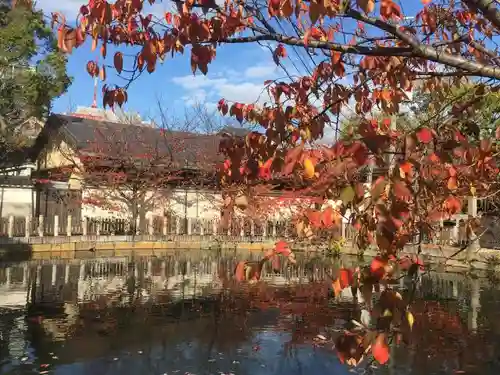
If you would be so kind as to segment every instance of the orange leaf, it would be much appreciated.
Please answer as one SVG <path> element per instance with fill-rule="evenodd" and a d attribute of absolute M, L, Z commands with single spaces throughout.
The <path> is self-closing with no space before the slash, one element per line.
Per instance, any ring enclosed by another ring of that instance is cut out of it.
<path fill-rule="evenodd" d="M 433 135 L 430 129 L 425 127 L 417 131 L 416 135 L 419 141 L 425 144 L 430 143 L 433 139 Z"/>
<path fill-rule="evenodd" d="M 374 344 L 372 346 L 372 352 L 375 359 L 381 364 L 385 364 L 389 359 L 389 349 L 385 339 L 385 335 L 383 334 L 379 334 L 375 340 Z"/>
<path fill-rule="evenodd" d="M 100 79 L 103 81 L 107 80 L 106 79 L 106 75 L 105 66 L 103 65 L 100 70 Z"/>
<path fill-rule="evenodd" d="M 375 7 L 375 1 L 373 0 L 357 0 L 357 4 L 360 9 L 361 9 L 366 13 L 372 13 Z"/>
<path fill-rule="evenodd" d="M 315 168 L 313 163 L 310 158 L 306 158 L 304 161 L 303 166 L 304 164 L 304 176 L 309 179 L 313 178 L 315 174 Z"/>
<path fill-rule="evenodd" d="M 342 290 L 342 288 L 339 279 L 337 279 L 332 282 L 332 287 L 335 296 L 338 296 Z"/>
<path fill-rule="evenodd" d="M 458 187 L 458 183 L 457 178 L 453 176 L 448 179 L 448 181 L 447 185 L 448 189 L 453 191 L 457 189 Z"/>

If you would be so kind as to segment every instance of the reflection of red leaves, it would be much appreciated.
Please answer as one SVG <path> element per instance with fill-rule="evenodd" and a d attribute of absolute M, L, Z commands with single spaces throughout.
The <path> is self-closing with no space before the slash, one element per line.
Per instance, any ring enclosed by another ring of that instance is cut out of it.
<path fill-rule="evenodd" d="M 383 334 L 379 334 L 375 340 L 375 341 L 372 346 L 372 352 L 375 359 L 381 364 L 385 364 L 389 359 L 389 348 L 386 342 L 385 335 Z"/>

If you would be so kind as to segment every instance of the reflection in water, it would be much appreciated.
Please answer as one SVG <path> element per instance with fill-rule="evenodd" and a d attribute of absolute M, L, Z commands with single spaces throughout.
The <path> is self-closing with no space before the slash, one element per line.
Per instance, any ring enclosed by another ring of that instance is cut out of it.
<path fill-rule="evenodd" d="M 162 257 L 132 257 L 5 264 L 0 267 L 0 357 L 0 374 L 19 374 L 48 371 L 59 374 L 186 374 L 291 374 L 318 373 L 347 374 L 350 370 L 339 363 L 330 343 L 352 319 L 360 320 L 364 301 L 354 300 L 349 288 L 336 300 L 330 297 L 327 275 L 335 274 L 340 261 L 300 258 L 294 268 L 284 264 L 280 273 L 265 272 L 264 282 L 248 287 L 236 286 L 227 280 L 237 261 L 236 255 L 204 252 L 186 252 Z M 442 273 L 423 276 L 418 298 L 412 309 L 417 320 L 411 344 L 391 348 L 394 357 L 389 366 L 368 369 L 378 374 L 452 374 L 459 370 L 471 374 L 498 374 L 500 369 L 498 336 L 500 329 L 497 317 L 498 293 L 485 279 Z M 405 281 L 403 277 L 398 287 L 404 293 Z M 328 339 L 326 343 L 316 338 L 319 333 Z M 343 259 L 342 264 L 355 263 L 355 259 Z M 249 260 L 256 255 L 244 255 Z"/>

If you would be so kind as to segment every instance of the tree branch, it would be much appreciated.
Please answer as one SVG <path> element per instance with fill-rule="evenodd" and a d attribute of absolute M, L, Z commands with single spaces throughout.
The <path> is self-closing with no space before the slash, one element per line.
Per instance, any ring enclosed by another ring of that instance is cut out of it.
<path fill-rule="evenodd" d="M 364 15 L 357 11 L 351 9 L 345 14 L 348 16 L 359 21 L 363 22 L 378 28 L 391 34 L 410 46 L 413 51 L 413 55 L 432 61 L 460 69 L 488 78 L 500 79 L 500 68 L 491 65 L 487 65 L 468 60 L 460 56 L 450 54 L 445 52 L 441 52 L 430 46 L 422 44 L 416 37 L 404 31 L 399 27 L 385 22 L 380 19 Z"/>
<path fill-rule="evenodd" d="M 500 30 L 500 11 L 498 11 L 497 6 L 498 2 L 494 0 L 465 0 L 465 2 L 468 6 L 474 10 L 479 10 L 485 17 L 487 19 L 496 27 L 496 29 Z"/>

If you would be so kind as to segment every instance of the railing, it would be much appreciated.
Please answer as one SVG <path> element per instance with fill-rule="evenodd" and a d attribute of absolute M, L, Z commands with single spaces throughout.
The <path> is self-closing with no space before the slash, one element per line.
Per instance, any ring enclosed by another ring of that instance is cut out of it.
<path fill-rule="evenodd" d="M 240 218 L 233 221 L 228 229 L 221 230 L 219 218 L 207 219 L 197 218 L 165 217 L 150 217 L 142 224 L 139 219 L 134 223 L 124 219 L 112 218 L 85 218 L 76 220 L 70 216 L 62 217 L 56 215 L 51 217 L 16 217 L 0 218 L 0 238 L 9 240 L 22 239 L 26 240 L 45 237 L 58 237 L 63 241 L 65 237 L 78 236 L 105 236 L 109 238 L 115 236 L 139 236 L 152 240 L 158 237 L 175 236 L 181 236 L 214 237 L 235 240 L 243 240 L 259 241 L 268 239 L 289 238 L 297 238 L 292 220 L 250 220 L 246 218 Z M 457 215 L 452 222 L 442 226 L 437 225 L 432 238 L 425 238 L 423 242 L 441 245 L 464 245 L 467 240 L 463 223 L 467 215 Z M 343 238 L 348 241 L 352 241 L 356 239 L 357 232 L 355 228 L 344 221 L 340 227 L 334 229 L 335 238 Z M 497 248 L 500 242 L 490 236 L 489 243 L 483 247 Z M 332 234 L 332 230 L 327 230 L 321 238 Z M 418 235 L 412 242 L 418 243 Z"/>

